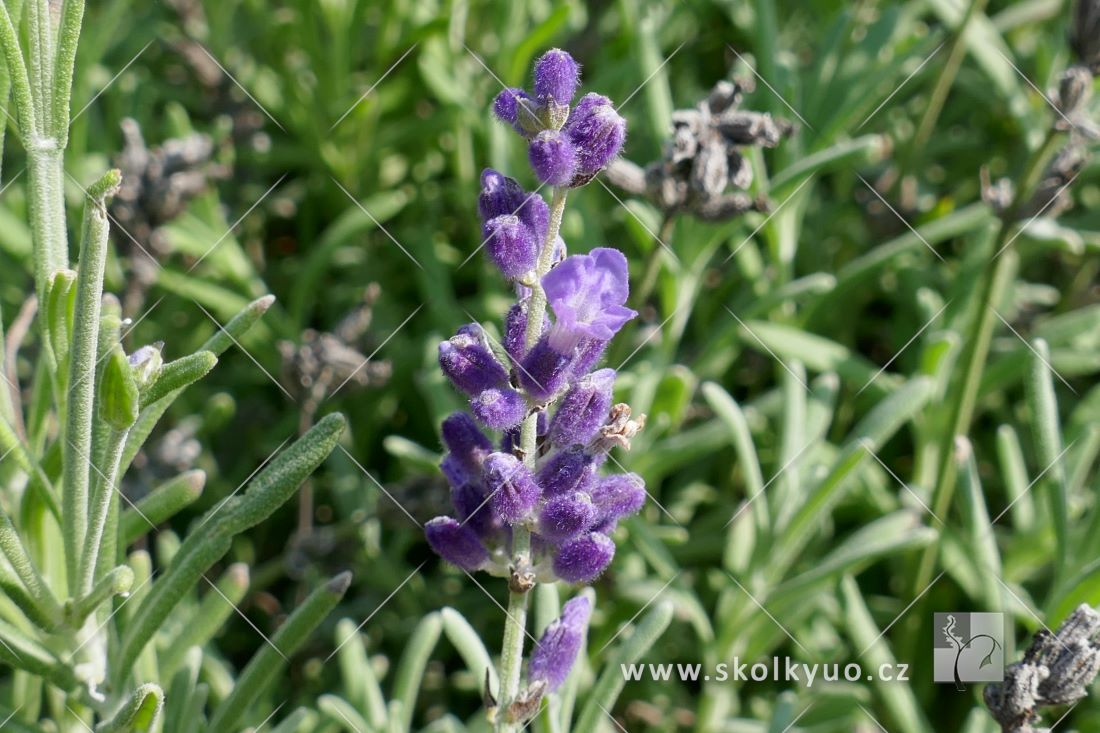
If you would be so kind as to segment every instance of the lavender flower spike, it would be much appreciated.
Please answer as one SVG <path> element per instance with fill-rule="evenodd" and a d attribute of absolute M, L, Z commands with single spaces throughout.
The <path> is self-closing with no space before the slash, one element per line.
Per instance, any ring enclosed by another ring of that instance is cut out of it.
<path fill-rule="evenodd" d="M 529 469 L 513 455 L 498 452 L 490 455 L 485 462 L 484 482 L 491 495 L 490 505 L 494 513 L 505 523 L 514 524 L 524 521 L 534 510 L 539 500 L 541 492 Z"/>
<path fill-rule="evenodd" d="M 604 534 L 594 532 L 561 546 L 553 562 L 553 570 L 560 579 L 573 583 L 587 583 L 593 581 L 610 565 L 615 553 L 615 543 Z"/>
<path fill-rule="evenodd" d="M 469 415 L 462 412 L 456 412 L 446 418 L 443 422 L 441 431 L 444 443 L 452 455 L 464 465 L 470 472 L 480 472 L 481 463 L 492 450 L 492 444 Z"/>
<path fill-rule="evenodd" d="M 438 517 L 425 524 L 425 533 L 430 545 L 443 559 L 463 569 L 471 571 L 481 569 L 489 560 L 489 553 L 481 543 L 473 529 L 461 524 L 452 517 Z"/>
<path fill-rule="evenodd" d="M 543 277 L 542 284 L 556 319 L 549 332 L 549 345 L 559 353 L 571 354 L 583 338 L 606 342 L 628 321 L 636 316 L 638 312 L 623 306 L 629 294 L 628 270 L 625 256 L 617 250 L 606 248 L 595 248 L 587 255 L 574 255 L 567 258 Z"/>
<path fill-rule="evenodd" d="M 568 106 L 572 101 L 580 81 L 580 67 L 570 54 L 560 49 L 552 49 L 544 54 L 536 63 L 534 74 L 534 88 L 537 99 L 541 102 L 551 101 L 561 106 Z"/>
<path fill-rule="evenodd" d="M 567 602 L 563 607 L 561 617 L 550 624 L 538 642 L 529 662 L 528 674 L 532 683 L 541 681 L 546 683 L 548 692 L 555 692 L 566 680 L 576 660 L 584 641 L 591 613 L 591 603 L 587 596 L 579 596 Z"/>

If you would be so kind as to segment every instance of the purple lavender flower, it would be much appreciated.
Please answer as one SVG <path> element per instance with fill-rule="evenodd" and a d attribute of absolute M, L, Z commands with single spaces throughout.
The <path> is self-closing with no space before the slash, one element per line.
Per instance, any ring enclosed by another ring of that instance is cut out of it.
<path fill-rule="evenodd" d="M 527 300 L 512 305 L 505 319 L 505 323 L 503 344 L 506 351 L 514 361 L 521 362 L 527 351 L 525 343 L 527 323 Z M 549 327 L 549 320 L 545 318 L 543 332 Z"/>
<path fill-rule="evenodd" d="M 557 130 L 546 130 L 536 135 L 529 145 L 528 152 L 529 161 L 536 175 L 543 183 L 553 186 L 564 186 L 572 182 L 577 166 L 577 151 L 567 136 Z"/>
<path fill-rule="evenodd" d="M 540 489 L 529 469 L 513 455 L 502 453 L 493 453 L 484 462 L 484 479 L 486 487 L 490 493 L 490 504 L 494 513 L 506 524 L 515 524 L 523 521 L 529 517 L 535 508 L 540 498 Z"/>
<path fill-rule="evenodd" d="M 545 201 L 539 194 L 526 192 L 516 180 L 487 167 L 482 173 L 481 178 L 482 187 L 479 197 L 479 212 L 483 221 L 487 221 L 499 216 L 515 215 L 529 228 L 540 246 L 547 236 L 549 222 L 549 208 Z"/>
<path fill-rule="evenodd" d="M 596 510 L 596 529 L 605 532 L 613 531 L 619 519 L 635 514 L 643 507 L 647 496 L 644 486 L 644 481 L 635 473 L 608 476 L 598 479 L 590 491 L 591 498 Z"/>
<path fill-rule="evenodd" d="M 561 354 L 571 354 L 584 338 L 606 342 L 628 321 L 638 314 L 624 305 L 629 293 L 627 261 L 622 253 L 611 248 L 595 248 L 587 255 L 574 255 L 567 258 L 543 277 L 542 284 L 556 319 L 548 334 L 549 345 Z"/>
<path fill-rule="evenodd" d="M 571 353 L 558 351 L 550 346 L 548 339 L 544 337 L 538 341 L 524 357 L 518 369 L 517 377 L 520 384 L 530 397 L 540 402 L 546 402 L 552 399 L 565 388 L 573 372 L 572 364 L 573 360 Z"/>
<path fill-rule="evenodd" d="M 489 554 L 473 530 L 450 517 L 437 517 L 425 524 L 425 532 L 429 543 L 436 552 L 447 561 L 470 572 L 479 569 L 489 562 Z"/>
<path fill-rule="evenodd" d="M 574 187 L 583 185 L 608 165 L 621 151 L 626 135 L 626 122 L 616 111 L 610 99 L 599 94 L 589 93 L 584 96 L 572 112 L 563 130 L 576 149 L 576 179 L 570 184 Z"/>
<path fill-rule="evenodd" d="M 493 388 L 484 390 L 473 397 L 470 402 L 470 407 L 476 418 L 491 429 L 501 431 L 510 429 L 521 423 L 527 412 L 527 402 L 521 394 L 510 388 Z"/>
<path fill-rule="evenodd" d="M 593 532 L 560 546 L 553 562 L 553 570 L 560 579 L 573 583 L 587 583 L 593 581 L 610 565 L 615 553 L 615 544 L 607 535 Z"/>
<path fill-rule="evenodd" d="M 550 498 L 569 493 L 589 490 L 596 476 L 597 463 L 594 457 L 577 446 L 559 451 L 544 462 L 536 475 L 545 497 Z"/>
<path fill-rule="evenodd" d="M 494 263 L 507 278 L 519 278 L 534 268 L 539 248 L 539 244 L 530 228 L 521 221 L 517 215 L 502 215 L 493 218 L 486 222 L 483 229 L 487 252 Z"/>
<path fill-rule="evenodd" d="M 596 520 L 597 510 L 588 494 L 582 491 L 557 496 L 549 500 L 542 506 L 539 515 L 538 533 L 549 542 L 557 544 L 573 539 L 590 528 Z"/>
<path fill-rule="evenodd" d="M 511 125 L 519 134 L 527 136 L 541 128 L 541 123 L 538 118 L 538 105 L 522 88 L 507 88 L 498 94 L 494 101 L 494 112 L 500 120 Z"/>
<path fill-rule="evenodd" d="M 572 101 L 580 81 L 580 67 L 570 54 L 560 49 L 552 49 L 544 54 L 536 63 L 534 74 L 534 88 L 537 99 L 542 102 L 551 101 L 561 106 L 568 106 Z"/>
<path fill-rule="evenodd" d="M 546 683 L 548 692 L 554 692 L 566 681 L 584 642 L 591 613 L 591 603 L 587 596 L 578 596 L 564 604 L 560 618 L 551 623 L 546 629 L 533 651 L 528 668 L 528 675 L 532 683 L 541 681 Z"/>
<path fill-rule="evenodd" d="M 497 359 L 484 342 L 482 330 L 473 323 L 462 328 L 455 336 L 439 345 L 439 361 L 442 371 L 460 391 L 473 395 L 480 393 L 487 389 L 500 386 L 508 382 L 508 371 Z"/>
<path fill-rule="evenodd" d="M 457 412 L 444 419 L 441 430 L 443 441 L 451 454 L 472 472 L 479 472 L 482 460 L 492 451 L 492 443 L 467 413 Z"/>
<path fill-rule="evenodd" d="M 575 384 L 562 400 L 550 425 L 550 439 L 558 445 L 587 444 L 607 421 L 612 401 L 612 395 L 616 372 L 611 369 L 602 369 L 584 377 Z"/>

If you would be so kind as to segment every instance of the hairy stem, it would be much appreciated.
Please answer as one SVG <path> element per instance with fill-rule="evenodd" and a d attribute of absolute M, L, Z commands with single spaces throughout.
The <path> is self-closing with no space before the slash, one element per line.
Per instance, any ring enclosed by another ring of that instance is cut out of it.
<path fill-rule="evenodd" d="M 517 725 L 509 720 L 508 707 L 519 694 L 527 612 L 528 590 L 516 588 L 514 582 L 509 596 L 508 613 L 504 634 L 501 661 L 499 700 L 504 709 L 497 719 L 497 731 L 503 733 L 517 730 Z M 525 347 L 529 351 L 540 338 L 547 305 L 546 295 L 541 284 L 541 278 L 552 268 L 555 247 L 566 202 L 567 188 L 555 188 L 552 195 L 549 228 L 536 265 L 536 275 L 528 302 Z M 521 425 L 520 444 L 525 465 L 534 470 L 537 456 L 537 411 L 532 410 Z M 513 527 L 512 554 L 513 572 L 526 572 L 530 563 L 530 530 L 521 524 Z"/>
<path fill-rule="evenodd" d="M 107 250 L 109 227 L 106 209 L 106 197 L 118 187 L 120 175 L 117 170 L 109 173 L 93 186 L 85 210 L 83 238 L 79 263 L 72 343 L 70 348 L 69 383 L 63 448 L 64 454 L 62 509 L 64 541 L 69 588 L 73 592 L 78 586 L 80 554 L 87 530 L 89 469 L 92 459 L 92 424 L 94 408 L 96 360 L 105 262 Z"/>
<path fill-rule="evenodd" d="M 119 476 L 119 468 L 128 430 L 111 429 L 104 452 L 103 460 L 104 466 L 94 468 L 100 477 L 94 484 L 89 504 L 90 521 L 84 544 L 84 551 L 80 559 L 79 578 L 79 594 L 82 596 L 90 594 L 96 577 L 96 570 L 108 523 L 108 517 Z M 113 552 L 118 543 L 111 541 L 106 549 Z M 115 559 L 104 554 L 106 563 L 113 563 Z M 117 521 L 114 528 L 117 533 Z"/>

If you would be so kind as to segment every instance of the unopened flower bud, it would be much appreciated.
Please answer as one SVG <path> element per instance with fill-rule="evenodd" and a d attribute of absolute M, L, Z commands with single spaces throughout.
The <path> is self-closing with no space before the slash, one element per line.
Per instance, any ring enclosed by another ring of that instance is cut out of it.
<path fill-rule="evenodd" d="M 616 374 L 613 369 L 601 369 L 580 379 L 566 394 L 562 400 L 551 422 L 550 431 L 551 440 L 558 445 L 587 444 L 607 421 L 612 402 L 613 390 Z"/>
<path fill-rule="evenodd" d="M 588 583 L 595 579 L 610 565 L 615 553 L 615 543 L 604 534 L 593 532 L 562 545 L 553 561 L 553 570 L 560 579 L 572 583 Z"/>
<path fill-rule="evenodd" d="M 439 343 L 439 362 L 443 372 L 459 390 L 471 395 L 477 394 L 489 388 L 500 386 L 508 382 L 508 372 L 479 336 L 481 328 L 475 326 L 465 328 L 447 341 Z"/>
<path fill-rule="evenodd" d="M 576 660 L 584 641 L 591 613 L 591 602 L 588 597 L 583 595 L 572 599 L 564 604 L 561 616 L 548 626 L 533 650 L 528 670 L 528 677 L 533 682 L 546 682 L 548 692 L 554 692 L 565 682 Z"/>
<path fill-rule="evenodd" d="M 481 422 L 491 429 L 499 431 L 507 430 L 514 427 L 520 423 L 526 415 L 527 407 L 526 401 L 520 393 L 508 387 L 502 388 L 491 388 L 484 390 L 473 397 L 470 402 L 471 411 Z"/>
<path fill-rule="evenodd" d="M 529 469 L 513 455 L 498 452 L 490 455 L 486 460 L 484 466 L 484 481 L 490 496 L 490 505 L 495 515 L 507 524 L 514 524 L 524 521 L 529 517 L 539 501 L 540 489 Z"/>
<path fill-rule="evenodd" d="M 538 533 L 551 543 L 560 543 L 573 539 L 589 529 L 596 519 L 597 510 L 588 494 L 584 492 L 574 492 L 552 498 L 545 503 L 539 513 Z"/>
<path fill-rule="evenodd" d="M 452 517 L 438 517 L 425 524 L 425 531 L 429 544 L 443 559 L 461 568 L 471 571 L 478 570 L 489 561 L 489 553 L 481 543 L 476 534 L 470 527 L 461 524 Z"/>
<path fill-rule="evenodd" d="M 609 99 L 601 95 L 590 93 L 583 97 L 571 114 L 564 131 L 576 149 L 575 179 L 571 185 L 582 186 L 603 169 L 619 154 L 625 141 L 626 131 L 626 122 L 618 113 Z"/>
<path fill-rule="evenodd" d="M 503 215 L 492 218 L 484 224 L 483 230 L 488 256 L 506 277 L 513 279 L 520 277 L 532 270 L 535 266 L 539 245 L 530 229 L 516 215 Z"/>
<path fill-rule="evenodd" d="M 538 471 L 537 479 L 545 496 L 549 498 L 579 491 L 588 491 L 596 477 L 597 463 L 596 459 L 577 446 L 559 451 L 548 459 Z"/>
<path fill-rule="evenodd" d="M 529 161 L 537 177 L 545 184 L 553 186 L 566 186 L 573 180 L 577 165 L 577 156 L 575 148 L 568 138 L 559 131 L 548 130 L 539 133 L 531 142 L 528 149 Z"/>
<path fill-rule="evenodd" d="M 551 100 L 562 106 L 568 106 L 572 101 L 580 80 L 580 67 L 570 54 L 560 49 L 552 49 L 544 54 L 536 63 L 534 74 L 534 88 L 536 97 L 541 101 Z"/>

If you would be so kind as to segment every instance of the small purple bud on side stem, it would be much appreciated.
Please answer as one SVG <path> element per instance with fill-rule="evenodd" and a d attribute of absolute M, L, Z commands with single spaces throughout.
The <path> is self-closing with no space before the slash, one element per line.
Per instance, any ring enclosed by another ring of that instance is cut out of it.
<path fill-rule="evenodd" d="M 566 136 L 557 131 L 549 130 L 539 133 L 531 142 L 528 149 L 529 161 L 536 175 L 543 183 L 553 186 L 564 186 L 570 183 L 573 179 L 577 163 L 576 152 L 573 145 Z"/>
<path fill-rule="evenodd" d="M 550 499 L 543 506 L 540 512 L 538 533 L 547 540 L 553 543 L 561 543 L 572 539 L 588 530 L 596 519 L 597 512 L 587 492 L 574 492 Z"/>
<path fill-rule="evenodd" d="M 612 402 L 615 377 L 615 371 L 611 369 L 602 369 L 580 379 L 563 398 L 552 420 L 550 430 L 550 438 L 557 445 L 587 444 L 596 434 L 600 427 L 606 423 Z"/>
<path fill-rule="evenodd" d="M 490 494 L 490 504 L 493 511 L 506 524 L 515 524 L 523 521 L 529 517 L 539 501 L 540 489 L 529 469 L 513 455 L 502 453 L 493 453 L 486 459 L 484 477 L 486 487 Z"/>
<path fill-rule="evenodd" d="M 564 604 L 561 616 L 547 627 L 532 653 L 528 669 L 529 679 L 533 682 L 546 682 L 548 692 L 554 692 L 565 682 L 575 662 L 583 644 L 591 614 L 591 602 L 587 596 L 578 596 Z"/>
<path fill-rule="evenodd" d="M 559 550 L 553 562 L 553 570 L 558 577 L 567 582 L 576 583 L 586 583 L 596 579 L 610 564 L 615 554 L 615 544 L 610 538 L 603 534 L 593 532 L 565 544 Z"/>
<path fill-rule="evenodd" d="M 472 571 L 479 569 L 489 561 L 488 552 L 470 527 L 462 525 L 452 517 L 438 517 L 425 524 L 425 533 L 430 545 L 443 559 L 461 568 Z"/>
<path fill-rule="evenodd" d="M 494 388 L 484 390 L 471 398 L 470 407 L 476 418 L 491 429 L 501 431 L 507 430 L 514 427 L 520 423 L 526 415 L 527 407 L 524 397 L 516 391 L 510 388 Z"/>

